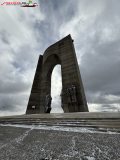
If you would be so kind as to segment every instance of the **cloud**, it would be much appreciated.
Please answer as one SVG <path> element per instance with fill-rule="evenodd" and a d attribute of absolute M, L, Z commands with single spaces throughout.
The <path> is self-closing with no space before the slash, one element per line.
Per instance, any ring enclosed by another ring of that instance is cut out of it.
<path fill-rule="evenodd" d="M 1 39 L 3 42 L 4 43 L 9 44 L 8 38 L 6 38 L 10 35 L 7 35 L 6 31 L 4 30 L 0 32 Z"/>
<path fill-rule="evenodd" d="M 90 111 L 117 111 L 120 107 L 120 103 L 119 99 L 120 93 L 120 89 L 119 85 L 120 81 L 120 48 L 119 44 L 120 38 L 119 39 L 120 31 L 119 27 L 120 25 L 120 10 L 119 8 L 120 2 L 109 0 L 98 1 L 94 0 L 88 1 L 90 0 L 63 0 L 59 1 L 53 0 L 48 1 L 42 0 L 40 1 L 36 0 L 38 6 L 34 8 L 27 8 L 16 6 L 9 6 L 5 5 L 0 7 L 0 15 L 2 15 L 0 22 L 0 82 L 0 107 L 1 115 L 9 114 L 21 114 L 25 113 L 37 64 L 39 55 L 42 55 L 46 49 L 48 47 L 69 34 L 70 34 L 74 40 L 76 54 L 87 99 Z M 53 100 L 52 102 L 53 112 L 62 112 L 61 106 L 61 101 L 59 96 L 62 88 L 60 66 L 56 66 L 52 75 L 52 94 Z"/>
<path fill-rule="evenodd" d="M 51 90 L 52 102 L 51 106 L 52 108 L 51 113 L 63 113 L 63 109 L 61 107 L 61 97 L 60 97 L 62 86 L 62 82 L 61 71 L 61 67 L 62 66 L 59 65 L 55 66 L 55 67 L 52 73 L 51 86 Z"/>
<path fill-rule="evenodd" d="M 27 81 L 26 77 L 22 76 L 19 75 L 19 76 L 12 75 L 10 76 L 3 77 L 6 79 L 2 80 L 4 79 L 0 79 L 1 83 L 0 85 L 1 93 L 4 94 L 15 94 L 24 92 L 28 92 L 27 91 L 30 87 L 31 85 L 29 81 Z"/>

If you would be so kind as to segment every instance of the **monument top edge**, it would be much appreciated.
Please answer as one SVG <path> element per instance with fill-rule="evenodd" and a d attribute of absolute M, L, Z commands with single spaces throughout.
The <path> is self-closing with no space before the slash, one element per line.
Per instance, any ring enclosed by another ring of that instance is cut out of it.
<path fill-rule="evenodd" d="M 69 38 L 72 40 L 71 34 L 68 35 L 60 40 L 51 45 L 46 49 L 44 53 L 49 49 L 55 45 L 60 43 L 66 39 Z"/>

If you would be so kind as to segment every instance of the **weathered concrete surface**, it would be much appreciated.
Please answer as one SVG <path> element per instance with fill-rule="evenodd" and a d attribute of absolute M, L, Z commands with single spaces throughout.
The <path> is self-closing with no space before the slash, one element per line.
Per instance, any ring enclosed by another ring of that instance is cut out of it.
<path fill-rule="evenodd" d="M 40 160 L 46 158 L 50 160 L 120 160 L 120 113 L 88 113 L 68 113 L 50 114 L 46 114 L 24 115 L 12 116 L 0 117 L 0 160 Z"/>
<path fill-rule="evenodd" d="M 120 134 L 115 132 L 101 132 L 91 131 L 88 129 L 82 128 L 78 129 L 68 128 L 43 127 L 39 126 L 29 126 L 25 125 L 20 127 L 19 125 L 15 126 L 1 126 L 0 124 L 0 160 L 34 160 L 38 160 L 46 158 L 50 160 L 120 160 Z"/>
<path fill-rule="evenodd" d="M 38 114 L 22 115 L 8 116 L 0 117 L 1 118 L 55 118 L 53 119 L 60 118 L 62 119 L 67 118 L 120 118 L 120 113 L 116 112 L 117 113 L 113 112 L 109 112 L 105 113 L 101 112 L 84 112 L 80 113 L 82 112 L 79 112 L 75 113 L 58 113 L 42 114 Z"/>

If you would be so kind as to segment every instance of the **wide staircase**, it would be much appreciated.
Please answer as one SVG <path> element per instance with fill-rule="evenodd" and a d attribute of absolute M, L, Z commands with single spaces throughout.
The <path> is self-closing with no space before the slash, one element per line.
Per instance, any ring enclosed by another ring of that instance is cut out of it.
<path fill-rule="evenodd" d="M 93 118 L 89 116 L 83 117 L 77 116 L 76 118 L 72 113 L 72 116 L 70 117 L 67 115 L 66 117 L 65 115 L 60 117 L 60 116 L 48 117 L 41 115 L 44 117 L 32 116 L 26 116 L 25 118 L 25 115 L 20 117 L 21 116 L 15 117 L 0 117 L 0 124 L 5 125 L 31 125 L 49 127 L 59 127 L 65 128 L 72 127 L 73 129 L 78 128 L 88 128 L 92 130 L 97 130 L 106 132 L 107 131 L 115 131 L 120 132 L 120 116 L 107 116 L 109 117 L 101 116 L 102 117 L 98 116 L 98 117 L 93 116 Z"/>

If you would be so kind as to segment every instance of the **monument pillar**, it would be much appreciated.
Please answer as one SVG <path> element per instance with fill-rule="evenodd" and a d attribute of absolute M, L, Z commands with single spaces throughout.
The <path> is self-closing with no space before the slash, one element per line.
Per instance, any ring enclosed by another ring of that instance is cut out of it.
<path fill-rule="evenodd" d="M 42 57 L 41 55 L 40 55 L 33 83 L 30 96 L 28 103 L 26 114 L 45 113 L 45 103 L 46 95 L 51 95 L 51 75 L 54 68 L 57 64 L 61 64 L 62 82 L 62 100 L 63 104 L 61 105 L 65 113 L 70 112 L 88 112 L 88 108 L 85 94 L 83 86 L 79 68 L 75 52 L 73 41 L 70 35 L 68 35 L 68 36 L 47 48 Z M 33 106 L 35 106 L 34 110 L 33 111 Z"/>

